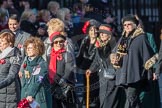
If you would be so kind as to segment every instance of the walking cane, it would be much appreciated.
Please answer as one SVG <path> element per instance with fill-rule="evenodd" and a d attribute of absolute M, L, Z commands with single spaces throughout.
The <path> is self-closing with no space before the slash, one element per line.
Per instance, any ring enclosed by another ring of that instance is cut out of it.
<path fill-rule="evenodd" d="M 89 108 L 89 103 L 90 89 L 90 72 L 86 72 L 86 108 Z"/>

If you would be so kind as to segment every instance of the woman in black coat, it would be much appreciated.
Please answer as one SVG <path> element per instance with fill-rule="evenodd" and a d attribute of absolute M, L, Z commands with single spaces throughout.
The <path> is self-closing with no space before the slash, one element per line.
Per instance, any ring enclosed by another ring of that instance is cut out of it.
<path fill-rule="evenodd" d="M 0 34 L 0 101 L 0 107 L 3 108 L 16 108 L 18 103 L 20 99 L 20 86 L 18 78 L 18 73 L 20 66 L 21 59 L 20 58 L 20 51 L 16 48 L 14 47 L 15 37 L 13 33 L 12 35 L 12 32 L 8 30 L 4 31 L 3 30 Z"/>
<path fill-rule="evenodd" d="M 73 88 L 74 80 L 74 67 L 75 61 L 73 56 L 71 52 L 66 51 L 64 44 L 65 44 L 66 37 L 62 35 L 58 32 L 57 32 L 50 35 L 50 39 L 52 43 L 51 44 L 51 52 L 47 59 L 47 60 L 49 63 L 48 68 L 49 72 L 48 77 L 51 87 L 52 96 L 53 100 L 53 108 L 75 108 L 74 99 L 74 94 L 72 88 Z"/>
<path fill-rule="evenodd" d="M 111 51 L 114 47 L 116 43 L 115 39 L 112 35 L 112 29 L 110 25 L 106 24 L 102 24 L 99 28 L 99 33 L 100 33 L 99 37 L 97 41 L 98 45 L 97 52 L 94 60 L 89 69 L 88 71 L 87 69 L 87 74 L 92 73 L 97 71 L 95 70 L 98 70 L 99 80 L 99 94 L 100 104 L 100 108 L 116 108 L 118 105 L 117 101 L 116 103 L 117 97 L 118 88 L 115 87 L 115 79 L 110 79 L 105 77 L 104 75 L 103 68 L 105 67 L 110 68 L 111 64 L 110 63 L 109 55 L 111 54 Z"/>
<path fill-rule="evenodd" d="M 80 48 L 78 54 L 76 58 L 76 62 L 78 69 L 78 75 L 79 73 L 78 78 L 79 76 L 78 81 L 78 82 L 81 81 L 79 82 L 85 85 L 85 72 L 90 66 L 93 61 L 94 57 L 95 57 L 96 49 L 97 33 L 98 28 L 99 24 L 100 23 L 95 20 L 92 19 L 86 22 L 85 23 L 83 28 L 82 29 L 83 33 L 87 34 L 86 35 L 86 37 L 84 37 L 81 43 Z M 97 108 L 99 104 L 98 103 L 98 99 L 97 101 L 98 95 L 98 88 L 94 90 L 89 91 L 91 92 L 90 95 L 91 95 L 90 98 L 91 103 L 89 104 L 92 104 L 93 103 L 95 108 Z M 92 87 L 94 83 L 95 84 L 98 80 L 98 77 L 95 72 L 94 74 L 92 74 L 90 78 L 90 83 Z M 85 97 L 84 91 L 82 91 L 84 96 L 82 97 Z M 80 78 L 82 77 L 83 79 Z M 86 100 L 85 98 L 84 100 Z"/>
<path fill-rule="evenodd" d="M 140 93 L 144 90 L 148 89 L 149 87 L 148 82 L 149 78 L 148 77 L 150 73 L 144 67 L 144 65 L 149 58 L 153 56 L 153 52 L 147 39 L 146 35 L 143 30 L 142 28 L 138 27 L 137 28 L 138 22 L 134 15 L 128 15 L 123 18 L 122 22 L 124 30 L 124 31 L 121 38 L 120 38 L 118 43 L 116 46 L 116 50 L 113 50 L 117 53 L 115 54 L 113 55 L 112 53 L 111 59 L 111 63 L 117 68 L 116 75 L 116 85 L 121 86 L 124 88 L 126 96 L 126 99 L 125 108 L 141 108 L 141 103 L 139 97 Z M 115 55 L 116 55 L 118 56 L 116 57 Z"/>

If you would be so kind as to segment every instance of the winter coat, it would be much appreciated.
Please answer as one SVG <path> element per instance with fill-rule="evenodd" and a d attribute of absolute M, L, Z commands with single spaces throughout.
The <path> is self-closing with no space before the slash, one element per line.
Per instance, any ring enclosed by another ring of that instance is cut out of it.
<path fill-rule="evenodd" d="M 96 49 L 95 45 L 94 44 L 90 44 L 90 40 L 88 36 L 87 36 L 82 40 L 78 54 L 76 58 L 76 63 L 78 67 L 84 70 L 88 69 L 93 61 L 94 57 L 95 57 Z"/>
<path fill-rule="evenodd" d="M 73 70 L 74 72 L 74 66 L 75 62 L 72 54 L 66 51 L 67 52 L 62 53 L 63 58 L 61 59 L 63 60 L 57 60 L 57 66 L 56 77 L 54 77 L 54 82 L 57 83 L 58 83 L 61 78 L 65 79 L 66 81 L 72 84 L 73 84 L 74 80 L 74 75 Z M 50 60 L 50 56 L 48 56 L 47 59 L 48 63 Z"/>
<path fill-rule="evenodd" d="M 18 49 L 17 48 L 13 48 L 5 57 L 1 58 L 2 56 L 0 52 L 0 62 L 1 60 L 0 67 L 0 101 L 1 99 L 0 104 L 0 108 L 16 108 L 17 106 L 18 101 L 19 103 L 20 97 L 20 86 L 19 82 L 18 73 L 20 66 L 20 61 L 21 61 L 20 57 L 20 53 Z"/>
<path fill-rule="evenodd" d="M 127 38 L 127 54 L 122 57 L 122 64 L 121 68 L 117 70 L 116 75 L 116 84 L 119 85 L 127 85 L 132 83 L 136 83 L 136 82 L 144 80 L 148 80 L 149 72 L 145 70 L 144 65 L 147 60 L 151 57 L 153 56 L 153 52 L 151 46 L 150 48 L 150 43 L 149 43 L 147 38 L 146 35 L 141 28 L 138 28 L 131 33 L 129 35 Z M 119 39 L 119 44 L 123 37 L 125 36 L 124 35 Z"/>
<path fill-rule="evenodd" d="M 74 101 L 75 101 L 74 94 L 74 87 L 73 89 L 74 85 L 75 77 L 74 77 L 75 61 L 73 55 L 67 51 L 62 53 L 62 59 L 58 60 L 57 61 L 56 67 L 57 65 L 56 75 L 54 77 L 54 81 L 51 85 L 51 92 L 53 96 L 53 104 L 54 106 L 52 107 L 67 108 L 75 108 Z M 68 94 L 67 98 L 66 96 L 65 98 L 62 94 L 63 94 L 63 88 L 68 85 L 70 87 Z M 50 60 L 50 56 L 48 56 L 47 59 L 48 63 Z M 62 82 L 62 84 L 59 83 Z M 62 81 L 63 79 L 63 83 Z M 69 100 L 71 101 L 68 101 Z"/>
<path fill-rule="evenodd" d="M 45 88 L 44 84 L 44 80 L 46 76 L 48 71 L 47 62 L 45 62 L 43 58 L 40 56 L 38 56 L 36 57 L 32 60 L 31 61 L 29 57 L 28 57 L 25 59 L 23 60 L 25 60 L 23 65 L 22 65 L 24 69 L 23 68 L 22 74 L 23 72 L 23 77 L 21 79 L 21 87 L 22 85 L 21 94 L 21 99 L 26 98 L 28 96 L 32 96 L 36 102 L 37 101 L 40 105 L 40 108 L 51 108 L 50 104 L 51 100 L 47 101 L 50 98 L 46 98 L 51 96 L 49 96 L 50 94 L 50 86 L 49 88 Z"/>
<path fill-rule="evenodd" d="M 24 43 L 30 36 L 30 34 L 19 29 L 16 31 L 15 37 L 15 41 L 14 46 L 18 48 L 21 52 L 22 60 L 25 58 L 25 52 L 23 47 Z"/>
<path fill-rule="evenodd" d="M 109 41 L 111 42 L 106 43 L 108 44 L 100 48 L 97 48 L 97 50 L 95 58 L 93 62 L 90 67 L 90 69 L 92 72 L 92 73 L 97 71 L 99 76 L 99 94 L 100 104 L 100 108 L 116 108 L 113 105 L 115 101 L 115 98 L 117 94 L 116 92 L 117 90 L 115 87 L 115 80 L 110 80 L 104 77 L 102 69 L 103 69 L 102 62 L 104 62 L 107 66 L 108 68 L 111 64 L 110 65 L 110 60 L 109 56 L 114 47 L 116 43 L 115 42 L 115 38 L 111 38 L 113 39 Z M 110 96 L 113 92 L 114 96 L 110 97 Z M 108 103 L 108 106 L 105 107 L 105 104 Z"/>
<path fill-rule="evenodd" d="M 45 48 L 45 52 L 43 56 L 43 57 L 46 61 L 49 55 L 50 55 L 51 49 L 51 44 L 52 44 L 49 38 L 45 38 L 47 39 L 44 41 Z M 71 54 L 72 52 L 73 58 L 74 60 L 75 53 L 74 52 L 74 48 L 75 48 L 71 39 L 67 37 L 66 38 L 66 46 L 65 47 L 66 51 L 70 52 Z"/>

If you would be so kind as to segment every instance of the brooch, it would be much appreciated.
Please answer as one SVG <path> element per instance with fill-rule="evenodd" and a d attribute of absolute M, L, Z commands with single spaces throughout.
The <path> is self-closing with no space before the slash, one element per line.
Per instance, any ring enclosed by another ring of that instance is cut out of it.
<path fill-rule="evenodd" d="M 26 78 L 30 78 L 30 74 L 29 71 L 25 70 L 24 69 L 25 77 Z"/>

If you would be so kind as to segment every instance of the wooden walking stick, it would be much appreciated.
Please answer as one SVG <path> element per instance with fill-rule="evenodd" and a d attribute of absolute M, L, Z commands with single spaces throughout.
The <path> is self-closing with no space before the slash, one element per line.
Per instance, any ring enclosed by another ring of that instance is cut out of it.
<path fill-rule="evenodd" d="M 88 70 L 86 73 L 86 108 L 89 108 L 89 104 L 90 90 L 90 72 Z"/>

